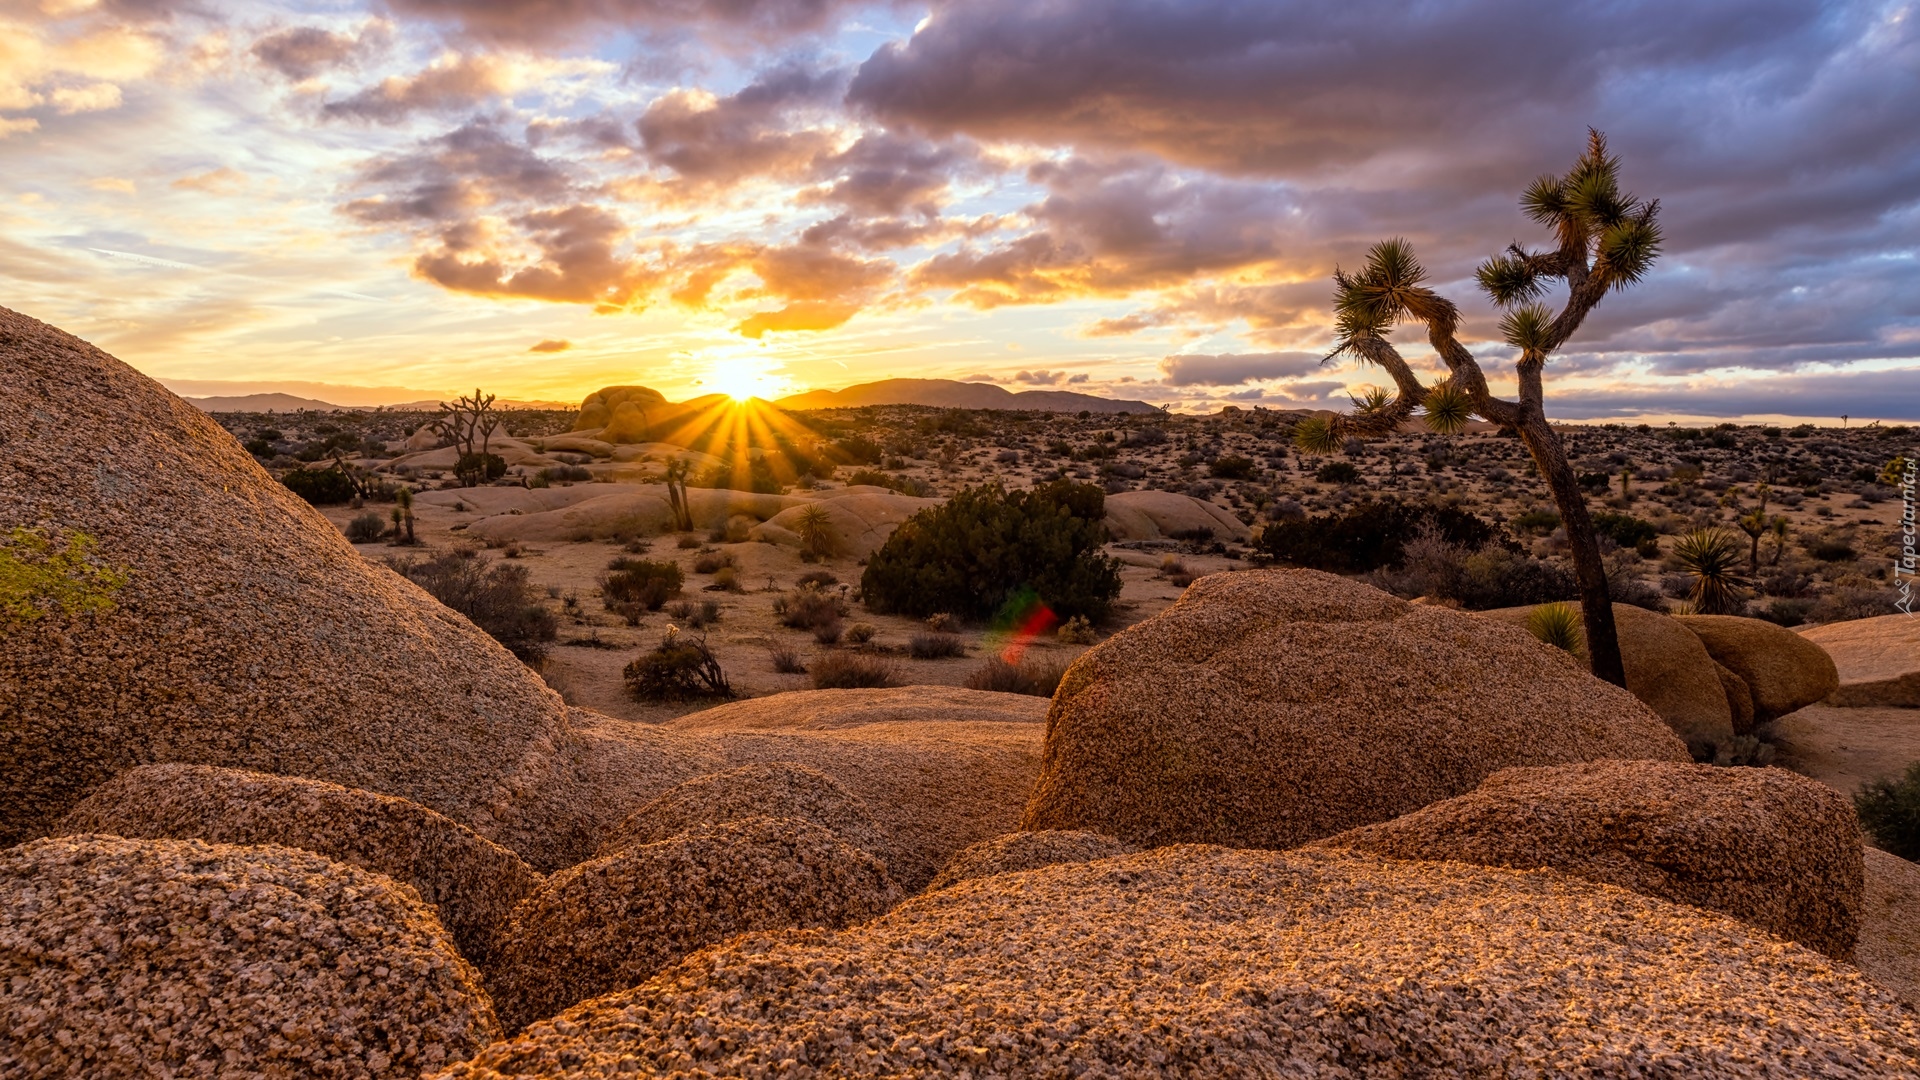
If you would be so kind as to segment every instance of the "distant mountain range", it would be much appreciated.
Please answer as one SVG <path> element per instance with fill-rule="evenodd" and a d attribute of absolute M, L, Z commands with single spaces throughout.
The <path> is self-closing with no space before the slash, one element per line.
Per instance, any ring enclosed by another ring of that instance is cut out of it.
<path fill-rule="evenodd" d="M 998 385 L 941 379 L 889 379 L 836 390 L 817 390 L 778 399 L 774 404 L 787 410 L 810 410 L 885 405 L 911 405 L 948 408 L 1111 413 L 1142 413 L 1158 411 L 1145 401 L 1111 399 L 1083 393 L 1045 390 L 1012 392 Z M 366 412 L 375 406 L 340 406 L 325 401 L 283 393 L 258 393 L 234 396 L 190 397 L 183 399 L 206 412 L 280 412 L 353 410 Z M 576 407 L 570 402 L 499 402 L 501 408 L 567 409 Z M 439 400 L 428 400 L 380 406 L 392 410 L 438 410 Z"/>
<path fill-rule="evenodd" d="M 1112 413 L 1155 412 L 1156 407 L 1143 401 L 1113 399 L 1066 391 L 1030 391 L 1012 392 L 993 384 L 940 379 L 891 379 L 848 387 L 840 391 L 816 390 L 779 399 L 775 404 L 792 411 L 886 405 L 913 405 L 949 408 Z"/>
<path fill-rule="evenodd" d="M 378 406 L 343 406 L 319 400 L 280 393 L 259 393 L 239 396 L 189 397 L 182 399 L 205 412 L 296 412 L 304 410 L 319 411 L 371 411 L 375 409 L 437 411 L 442 403 L 434 399 Z M 569 409 L 577 407 L 571 402 L 538 402 L 500 401 L 495 406 L 504 409 Z"/>

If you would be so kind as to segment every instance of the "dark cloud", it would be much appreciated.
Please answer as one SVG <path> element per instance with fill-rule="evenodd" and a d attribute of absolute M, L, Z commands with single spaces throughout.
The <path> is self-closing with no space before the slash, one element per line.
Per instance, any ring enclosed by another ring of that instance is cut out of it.
<path fill-rule="evenodd" d="M 1013 382 L 1029 385 L 1044 386 L 1057 385 L 1066 379 L 1067 373 L 1063 371 L 1043 370 L 1034 371 L 1020 370 L 1011 377 Z"/>
<path fill-rule="evenodd" d="M 938 215 L 954 173 L 974 166 L 977 159 L 970 147 L 936 144 L 880 132 L 867 133 L 844 150 L 815 160 L 813 170 L 822 183 L 821 189 L 807 193 L 805 201 L 837 204 L 862 217 L 896 217 L 911 213 L 927 218 Z"/>
<path fill-rule="evenodd" d="M 363 166 L 358 185 L 376 193 L 349 202 L 343 209 L 363 222 L 435 223 L 445 226 L 471 222 L 479 211 L 501 204 L 551 205 L 576 199 L 574 171 L 564 162 L 541 156 L 487 123 L 469 123 L 444 135 L 423 142 L 411 152 L 375 160 Z"/>
<path fill-rule="evenodd" d="M 697 187 L 730 185 L 748 177 L 797 174 L 833 145 L 832 135 L 824 129 L 791 126 L 793 113 L 820 108 L 837 98 L 845 73 L 815 70 L 804 64 L 787 64 L 767 72 L 736 94 L 718 98 L 687 90 L 676 90 L 654 101 L 635 124 L 646 157 Z"/>
<path fill-rule="evenodd" d="M 332 70 L 354 66 L 368 54 L 386 43 L 385 26 L 377 24 L 363 34 L 343 34 L 312 26 L 289 28 L 265 35 L 255 41 L 249 52 L 259 61 L 288 79 L 302 81 Z"/>
<path fill-rule="evenodd" d="M 1174 354 L 1161 359 L 1159 367 L 1167 383 L 1174 386 L 1231 386 L 1253 381 L 1292 378 L 1312 373 L 1322 366 L 1322 354 L 1301 352 L 1272 352 L 1245 354 Z"/>

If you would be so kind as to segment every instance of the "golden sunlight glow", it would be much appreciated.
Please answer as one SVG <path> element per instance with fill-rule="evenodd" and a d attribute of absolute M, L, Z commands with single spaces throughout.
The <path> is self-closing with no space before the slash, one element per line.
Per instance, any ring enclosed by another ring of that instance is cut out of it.
<path fill-rule="evenodd" d="M 777 392 L 777 381 L 758 365 L 750 361 L 730 360 L 717 363 L 701 381 L 703 391 L 722 393 L 736 401 L 744 401 L 754 397 L 769 397 Z"/>

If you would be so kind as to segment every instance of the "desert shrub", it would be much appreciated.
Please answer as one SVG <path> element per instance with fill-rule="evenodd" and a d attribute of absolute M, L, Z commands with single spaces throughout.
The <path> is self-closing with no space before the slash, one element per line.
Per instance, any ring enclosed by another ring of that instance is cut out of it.
<path fill-rule="evenodd" d="M 358 544 L 376 541 L 384 535 L 386 530 L 386 520 L 381 514 L 370 511 L 356 516 L 346 525 L 345 534 L 350 542 Z"/>
<path fill-rule="evenodd" d="M 1898 779 L 1884 778 L 1862 785 L 1853 798 L 1862 825 L 1878 847 L 1901 858 L 1911 860 L 1920 859 L 1920 762 L 1916 762 Z"/>
<path fill-rule="evenodd" d="M 1809 614 L 1814 605 L 1814 601 L 1803 598 L 1784 597 L 1772 599 L 1756 613 L 1760 618 L 1788 627 L 1801 625 L 1808 621 Z"/>
<path fill-rule="evenodd" d="M 1435 523 L 1428 522 L 1403 546 L 1401 564 L 1376 570 L 1368 579 L 1377 586 L 1405 597 L 1425 596 L 1452 601 L 1466 609 L 1479 610 L 1546 603 L 1577 597 L 1577 583 L 1570 571 L 1492 542 L 1477 550 L 1448 540 Z"/>
<path fill-rule="evenodd" d="M 764 455 L 743 461 L 730 460 L 714 467 L 688 482 L 695 487 L 739 490 L 765 494 L 780 494 L 783 489 L 771 463 Z"/>
<path fill-rule="evenodd" d="M 954 658 L 966 655 L 964 644 L 960 636 L 951 633 L 935 632 L 933 633 L 915 633 L 909 638 L 908 651 L 913 658 L 926 660 Z"/>
<path fill-rule="evenodd" d="M 1476 516 L 1456 508 L 1382 501 L 1362 503 L 1345 512 L 1269 523 L 1262 531 L 1258 544 L 1264 553 L 1280 562 L 1337 573 L 1358 573 L 1401 564 L 1407 543 L 1429 525 L 1444 542 L 1476 552 L 1500 538 L 1497 528 Z"/>
<path fill-rule="evenodd" d="M 1542 508 L 1523 512 L 1515 516 L 1512 522 L 1513 529 L 1524 532 L 1548 533 L 1561 526 L 1561 515 L 1556 511 Z"/>
<path fill-rule="evenodd" d="M 1075 645 L 1092 645 L 1096 640 L 1096 635 L 1092 626 L 1084 617 L 1075 616 L 1062 624 L 1056 631 L 1056 637 L 1062 644 Z"/>
<path fill-rule="evenodd" d="M 1806 621 L 1817 623 L 1849 621 L 1889 614 L 1895 611 L 1898 594 L 1892 589 L 1872 587 L 1840 586 L 1817 598 L 1806 612 Z"/>
<path fill-rule="evenodd" d="M 819 644 L 829 646 L 837 644 L 841 639 L 844 633 L 844 626 L 838 619 L 820 623 L 812 628 L 811 632 L 814 638 Z"/>
<path fill-rule="evenodd" d="M 470 551 L 449 551 L 422 560 L 409 557 L 386 560 L 392 569 L 413 581 L 446 606 L 463 615 L 526 663 L 536 664 L 545 658 L 549 643 L 557 636 L 557 617 L 540 602 L 526 566 L 489 563 Z"/>
<path fill-rule="evenodd" d="M 711 588 L 729 592 L 741 592 L 738 570 L 734 567 L 728 566 L 721 568 L 714 573 Z"/>
<path fill-rule="evenodd" d="M 678 565 L 670 561 L 657 561 L 621 556 L 609 562 L 607 571 L 596 580 L 610 609 L 616 604 L 636 602 L 651 611 L 658 611 L 669 598 L 679 594 L 683 585 L 683 575 Z"/>
<path fill-rule="evenodd" d="M 686 600 L 680 600 L 669 606 L 666 610 L 670 616 L 691 629 L 700 629 L 719 620 L 720 616 L 719 605 L 713 601 L 703 601 L 697 604 Z"/>
<path fill-rule="evenodd" d="M 731 568 L 736 564 L 732 552 L 716 552 L 703 553 L 696 558 L 693 564 L 694 572 L 704 574 L 712 574 L 723 568 Z"/>
<path fill-rule="evenodd" d="M 623 674 L 629 693 L 643 701 L 681 700 L 702 697 L 731 698 L 735 695 L 723 671 L 703 638 L 694 638 L 670 627 L 659 645 L 624 666 Z"/>
<path fill-rule="evenodd" d="M 1849 561 L 1857 558 L 1857 553 L 1850 543 L 1839 540 L 1820 540 L 1810 546 L 1809 553 L 1816 559 L 1826 562 L 1836 562 Z"/>
<path fill-rule="evenodd" d="M 1357 482 L 1360 477 L 1358 469 L 1350 462 L 1336 461 L 1320 465 L 1315 474 L 1315 481 L 1321 483 L 1350 484 Z"/>
<path fill-rule="evenodd" d="M 923 615 L 939 612 L 985 617 L 1000 607 L 1018 589 L 1029 588 L 1060 617 L 1082 615 L 1094 621 L 1104 618 L 1122 587 L 1117 563 L 1101 552 L 1108 535 L 1103 521 L 1105 493 L 1098 486 L 1059 480 L 1025 491 L 1009 492 L 997 484 L 965 489 L 940 506 L 928 508 L 901 525 L 868 563 L 860 585 L 867 604 L 876 611 Z"/>
<path fill-rule="evenodd" d="M 937 633 L 947 633 L 954 632 L 958 627 L 958 622 L 952 614 L 945 612 L 938 612 L 925 617 L 924 624 L 928 630 Z"/>
<path fill-rule="evenodd" d="M 793 590 L 775 601 L 774 610 L 780 624 L 796 629 L 811 630 L 829 623 L 838 623 L 848 614 L 849 608 L 846 602 L 840 597 L 810 585 Z"/>
<path fill-rule="evenodd" d="M 842 439 L 836 440 L 832 445 L 830 453 L 833 458 L 841 463 L 870 465 L 879 464 L 883 456 L 883 451 L 880 445 L 865 436 L 855 435 Z"/>
<path fill-rule="evenodd" d="M 871 469 L 860 469 L 849 475 L 846 482 L 851 486 L 874 486 L 883 487 L 909 496 L 928 497 L 934 493 L 930 485 L 916 478 L 891 474 Z"/>
<path fill-rule="evenodd" d="M 679 536 L 676 545 L 680 550 L 696 549 L 702 544 L 698 537 L 690 533 Z"/>
<path fill-rule="evenodd" d="M 770 659 L 775 672 L 785 674 L 807 674 L 808 668 L 795 650 L 786 646 L 774 646 L 769 649 Z"/>
<path fill-rule="evenodd" d="M 877 631 L 872 624 L 864 622 L 856 622 L 846 627 L 844 638 L 849 644 L 860 645 L 870 642 L 874 637 Z"/>
<path fill-rule="evenodd" d="M 1024 660 L 1016 665 L 995 654 L 988 658 L 983 665 L 969 676 L 965 685 L 970 689 L 1051 697 L 1057 689 L 1066 669 L 1066 664 L 1055 661 Z"/>
<path fill-rule="evenodd" d="M 353 499 L 357 493 L 351 479 L 337 469 L 318 470 L 296 469 L 282 475 L 281 481 L 288 489 L 311 505 L 336 505 L 346 503 Z"/>
<path fill-rule="evenodd" d="M 505 475 L 508 463 L 498 454 L 474 452 L 461 455 L 454 466 L 454 475 L 464 484 L 471 486 L 499 479 Z"/>
<path fill-rule="evenodd" d="M 577 465 L 567 464 L 548 467 L 539 471 L 536 476 L 550 482 L 590 482 L 593 476 L 592 471 Z"/>
<path fill-rule="evenodd" d="M 1251 478 L 1255 471 L 1255 463 L 1247 457 L 1238 455 L 1223 455 L 1212 462 L 1208 470 L 1211 477 L 1222 479 L 1243 480 Z"/>
<path fill-rule="evenodd" d="M 1162 555 L 1158 571 L 1163 576 L 1170 577 L 1187 574 L 1187 567 L 1179 556 L 1171 554 Z"/>
<path fill-rule="evenodd" d="M 1593 514 L 1592 519 L 1596 532 L 1611 539 L 1622 548 L 1631 548 L 1639 551 L 1644 555 L 1652 555 L 1652 548 L 1657 550 L 1658 532 L 1652 523 L 1629 514 L 1606 512 Z"/>
<path fill-rule="evenodd" d="M 823 569 L 808 572 L 800 576 L 797 580 L 797 585 L 801 587 L 811 586 L 822 589 L 839 583 L 837 577 L 829 571 Z"/>
<path fill-rule="evenodd" d="M 883 659 L 852 652 L 837 651 L 827 653 L 817 658 L 811 666 L 812 686 L 817 689 L 885 688 L 894 685 L 894 668 Z"/>

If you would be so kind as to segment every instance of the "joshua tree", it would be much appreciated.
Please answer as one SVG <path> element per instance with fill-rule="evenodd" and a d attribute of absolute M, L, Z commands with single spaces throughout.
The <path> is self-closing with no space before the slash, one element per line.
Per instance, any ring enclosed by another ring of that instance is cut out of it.
<path fill-rule="evenodd" d="M 1750 538 L 1749 567 L 1749 574 L 1758 574 L 1758 551 L 1761 538 L 1768 530 L 1770 526 L 1766 510 L 1770 489 L 1769 484 L 1761 483 L 1755 488 L 1759 503 L 1753 510 L 1737 519 L 1736 526 Z"/>
<path fill-rule="evenodd" d="M 1604 295 L 1639 281 L 1653 265 L 1662 242 L 1657 203 L 1620 192 L 1617 161 L 1599 132 L 1590 130 L 1588 147 L 1567 175 L 1539 177 L 1520 201 L 1529 218 L 1554 230 L 1556 245 L 1539 253 L 1515 245 L 1481 265 L 1476 276 L 1482 289 L 1506 312 L 1499 326 L 1506 341 L 1517 349 L 1518 400 L 1494 398 L 1478 361 L 1457 338 L 1461 315 L 1454 304 L 1423 285 L 1426 275 L 1407 240 L 1392 239 L 1374 245 L 1361 272 L 1335 272 L 1336 346 L 1327 359 L 1350 354 L 1387 370 L 1397 390 L 1375 389 L 1357 400 L 1354 414 L 1304 421 L 1295 434 L 1303 449 L 1326 454 L 1353 436 L 1390 434 L 1420 409 L 1429 428 L 1444 433 L 1457 433 L 1476 415 L 1518 435 L 1547 481 L 1566 529 L 1578 582 L 1591 669 L 1596 676 L 1623 686 L 1625 680 L 1604 565 L 1585 500 L 1562 443 L 1544 414 L 1542 373 L 1548 357 L 1567 342 Z M 1386 336 L 1398 322 L 1418 321 L 1450 374 L 1432 386 L 1424 385 Z M 1538 302 L 1552 282 L 1567 285 L 1567 300 L 1558 314 Z"/>
<path fill-rule="evenodd" d="M 493 475 L 489 459 L 490 437 L 501 421 L 493 406 L 496 396 L 477 389 L 473 396 L 461 397 L 453 403 L 442 403 L 441 412 L 429 426 L 447 438 L 459 451 L 455 472 L 466 486 L 474 486 L 481 479 L 490 479 Z"/>
<path fill-rule="evenodd" d="M 394 524 L 395 544 L 410 545 L 416 544 L 414 528 L 413 495 L 410 488 L 402 487 L 395 492 L 396 504 L 390 513 Z"/>
<path fill-rule="evenodd" d="M 803 550 L 812 558 L 826 558 L 831 552 L 833 545 L 829 516 L 824 509 L 816 504 L 803 507 L 795 524 L 795 530 L 803 545 Z"/>
<path fill-rule="evenodd" d="M 670 507 L 674 517 L 676 530 L 684 532 L 693 528 L 686 492 L 687 481 L 691 468 L 689 460 L 683 457 L 670 459 L 666 464 L 665 477 Z"/>

